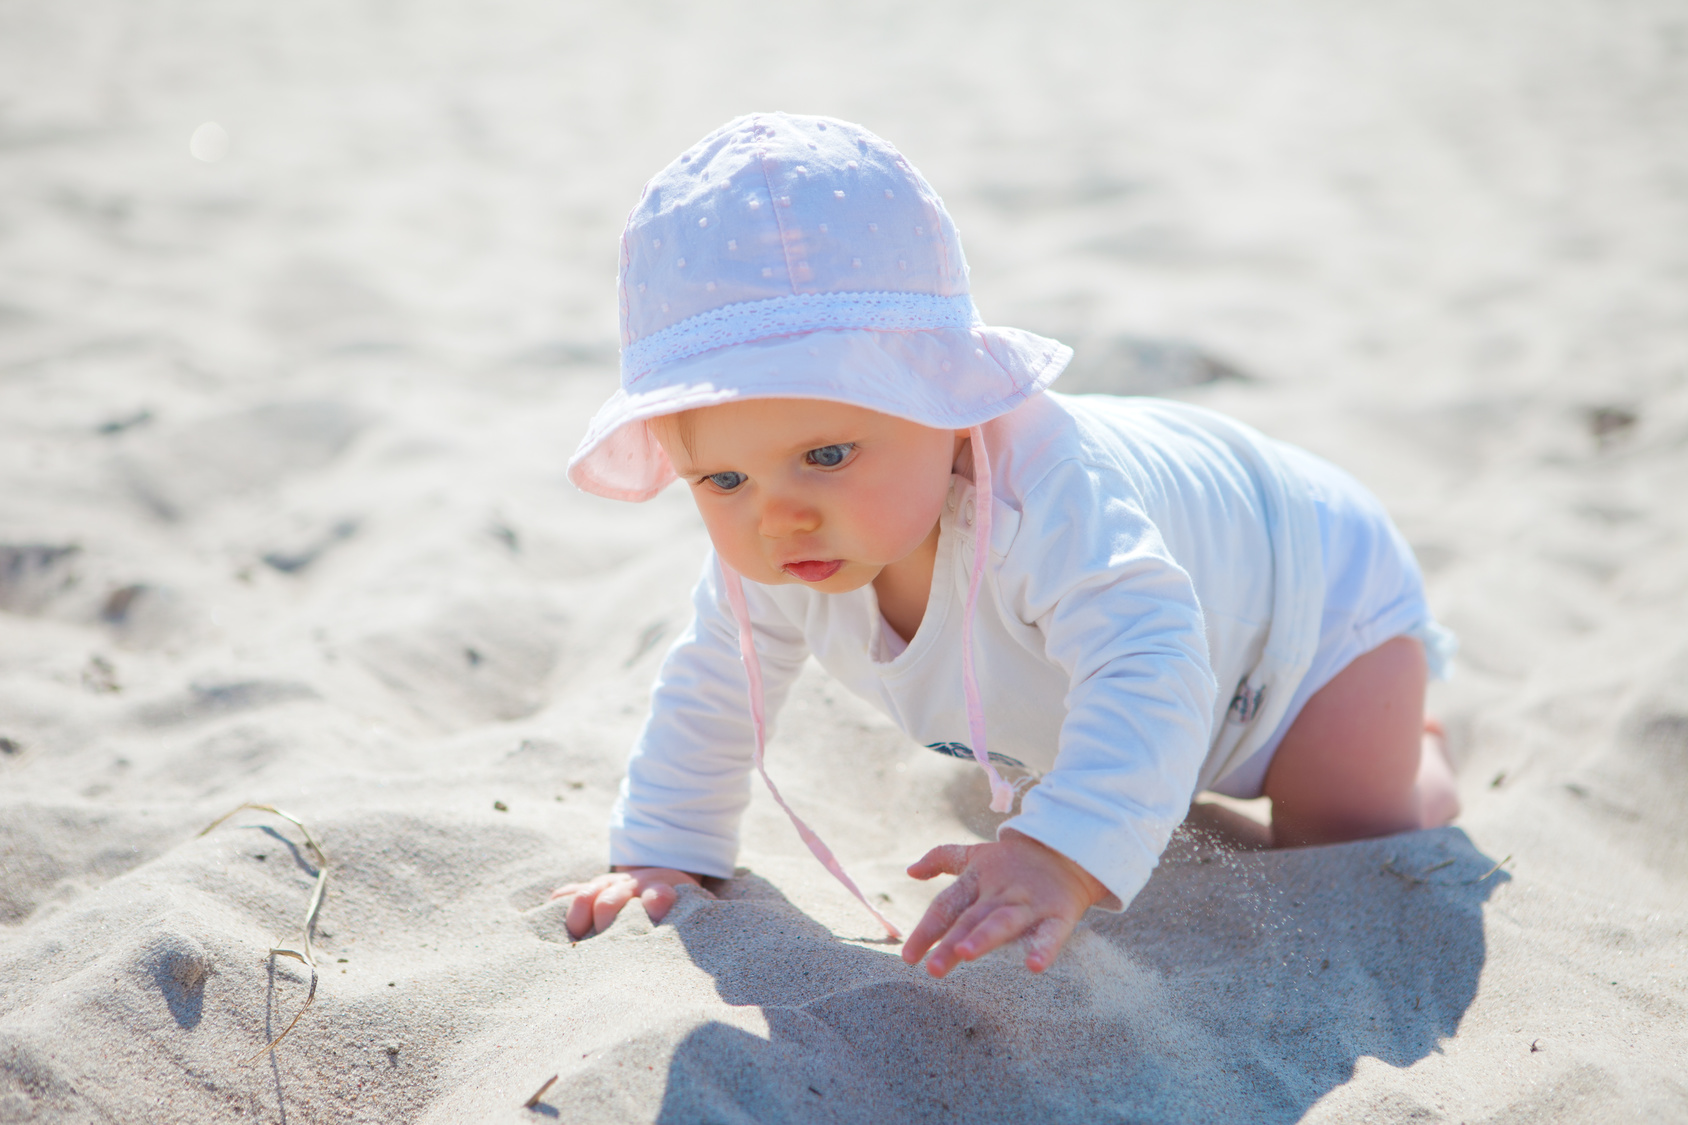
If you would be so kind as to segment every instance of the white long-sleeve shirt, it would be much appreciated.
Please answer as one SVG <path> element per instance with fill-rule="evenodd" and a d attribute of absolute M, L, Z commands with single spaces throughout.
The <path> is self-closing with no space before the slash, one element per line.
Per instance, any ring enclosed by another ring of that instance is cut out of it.
<path fill-rule="evenodd" d="M 1043 776 L 1007 824 L 1075 860 L 1103 883 L 1122 909 L 1142 887 L 1195 793 L 1251 755 L 1278 724 L 1317 646 L 1324 585 L 1312 491 L 1279 445 L 1213 412 L 1162 400 L 1062 396 L 1046 392 L 984 427 L 995 493 L 990 551 L 974 622 L 977 667 L 991 753 Z M 664 866 L 724 877 L 733 871 L 739 819 L 748 801 L 753 739 L 736 628 L 713 554 L 694 593 L 695 620 L 664 661 L 612 820 L 612 863 Z M 961 674 L 961 626 L 973 555 L 974 485 L 956 475 L 944 510 L 928 609 L 906 649 L 884 624 L 871 584 L 847 594 L 823 594 L 804 585 L 744 584 L 770 715 L 775 714 L 808 655 L 920 743 L 967 755 L 968 729 Z"/>

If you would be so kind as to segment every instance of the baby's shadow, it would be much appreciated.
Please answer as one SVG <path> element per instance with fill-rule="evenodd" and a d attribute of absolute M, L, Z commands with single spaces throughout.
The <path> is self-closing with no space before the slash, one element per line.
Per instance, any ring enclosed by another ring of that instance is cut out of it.
<path fill-rule="evenodd" d="M 1126 913 L 1092 919 L 1092 931 L 1165 979 L 1217 1040 L 1233 1045 L 1287 1113 L 1349 1079 L 1356 1059 L 1367 1055 L 1401 1068 L 1423 1058 L 1454 1033 L 1475 995 L 1486 955 L 1482 907 L 1496 888 L 1511 880 L 1501 864 L 1479 851 L 1461 829 L 1446 828 L 1371 841 L 1280 851 L 1231 851 L 1198 833 L 1174 842 L 1157 875 Z"/>
<path fill-rule="evenodd" d="M 660 1120 L 1160 1120 L 1220 1120 L 1293 1121 L 1350 1076 L 1362 1055 L 1402 1068 L 1424 1057 L 1455 1031 L 1474 996 L 1485 957 L 1482 905 L 1507 875 L 1455 828 L 1374 841 L 1276 852 L 1232 852 L 1210 836 L 1180 834 L 1146 889 L 1123 915 L 1092 911 L 1049 973 L 1033 977 L 1010 949 L 935 981 L 888 950 L 844 942 L 796 909 L 767 882 L 747 873 L 728 883 L 719 902 L 690 895 L 675 913 L 675 929 L 695 963 L 710 973 L 724 1002 L 761 1008 L 767 1039 L 719 1022 L 690 1031 L 672 1057 Z"/>

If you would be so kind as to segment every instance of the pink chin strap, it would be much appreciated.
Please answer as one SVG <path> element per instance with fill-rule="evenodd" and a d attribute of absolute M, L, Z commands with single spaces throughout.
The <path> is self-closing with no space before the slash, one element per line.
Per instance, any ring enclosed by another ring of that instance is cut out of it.
<path fill-rule="evenodd" d="M 963 685 L 974 756 L 988 776 L 992 792 L 991 809 L 1002 814 L 1011 810 L 1014 790 L 1000 777 L 988 755 L 983 711 L 973 661 L 973 624 L 977 599 L 989 550 L 991 519 L 991 473 L 980 425 L 970 428 L 975 479 L 975 551 L 963 625 Z M 893 940 L 903 935 L 864 895 L 823 841 L 789 806 L 765 769 L 765 714 L 762 677 L 741 577 L 722 560 L 727 596 L 738 627 L 741 657 L 747 671 L 749 704 L 755 737 L 754 764 L 775 801 L 791 821 L 804 843 L 823 866 L 863 904 Z"/>

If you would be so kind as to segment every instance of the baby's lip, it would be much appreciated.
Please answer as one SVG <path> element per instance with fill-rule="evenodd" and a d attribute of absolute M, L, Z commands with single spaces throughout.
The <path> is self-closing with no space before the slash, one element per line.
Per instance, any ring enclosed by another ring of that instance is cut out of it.
<path fill-rule="evenodd" d="M 842 560 L 803 560 L 785 564 L 782 568 L 785 572 L 806 582 L 815 583 L 824 581 L 836 574 L 843 564 Z"/>

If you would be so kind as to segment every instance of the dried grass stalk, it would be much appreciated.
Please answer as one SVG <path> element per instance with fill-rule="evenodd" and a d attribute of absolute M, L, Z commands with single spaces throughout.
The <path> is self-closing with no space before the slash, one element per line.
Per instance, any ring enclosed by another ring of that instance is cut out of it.
<path fill-rule="evenodd" d="M 1388 857 L 1380 872 L 1391 875 L 1411 885 L 1458 886 L 1468 886 L 1482 883 L 1497 873 L 1504 866 L 1512 860 L 1513 856 L 1509 854 L 1481 875 L 1473 879 L 1444 881 L 1440 880 L 1430 880 L 1428 876 L 1453 864 L 1457 859 L 1451 858 L 1434 865 L 1415 875 L 1401 870 L 1396 866 L 1394 857 Z"/>
<path fill-rule="evenodd" d="M 537 1106 L 540 1100 L 546 1092 L 559 1078 L 559 1074 L 554 1074 L 541 1085 L 541 1086 L 524 1104 L 524 1108 L 532 1109 Z"/>
<path fill-rule="evenodd" d="M 300 954 L 293 950 L 282 948 L 274 948 L 269 951 L 271 956 L 286 956 L 306 963 L 311 972 L 310 986 L 306 1000 L 290 1022 L 269 1044 L 243 1061 L 241 1066 L 247 1066 L 274 1050 L 279 1043 L 289 1034 L 314 1001 L 319 979 L 317 969 Z"/>
<path fill-rule="evenodd" d="M 1496 863 L 1487 871 L 1483 874 L 1473 879 L 1465 881 L 1462 885 L 1474 885 L 1485 881 L 1501 870 L 1501 868 L 1512 860 L 1513 856 L 1509 854 L 1501 860 Z"/>
<path fill-rule="evenodd" d="M 305 838 L 306 845 L 316 858 L 318 870 L 312 894 L 307 908 L 302 931 L 303 953 L 284 947 L 270 948 L 269 957 L 283 956 L 298 960 L 309 968 L 311 975 L 309 990 L 303 1005 L 284 1029 L 266 1046 L 244 1061 L 242 1065 L 248 1065 L 274 1050 L 293 1029 L 314 1001 L 319 979 L 312 942 L 312 933 L 323 902 L 326 887 L 328 860 L 325 852 L 306 826 L 299 819 L 272 805 L 245 803 L 220 816 L 198 834 L 201 838 L 239 812 L 249 810 L 267 812 L 282 818 L 300 829 Z"/>

